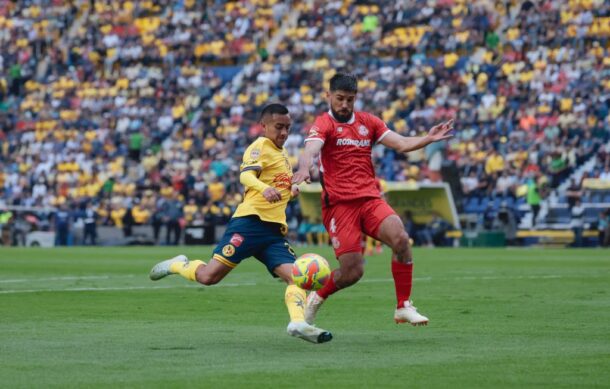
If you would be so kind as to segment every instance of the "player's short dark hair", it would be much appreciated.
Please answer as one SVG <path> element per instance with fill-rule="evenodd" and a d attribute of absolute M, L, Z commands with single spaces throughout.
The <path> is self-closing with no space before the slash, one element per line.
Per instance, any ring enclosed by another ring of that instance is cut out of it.
<path fill-rule="evenodd" d="M 357 78 L 353 74 L 341 73 L 336 73 L 330 80 L 329 84 L 330 84 L 330 92 L 339 91 L 343 91 L 357 93 L 358 89 L 358 82 Z"/>
<path fill-rule="evenodd" d="M 285 106 L 281 104 L 277 103 L 271 103 L 264 107 L 261 113 L 260 120 L 262 121 L 266 116 L 276 114 L 285 115 L 289 113 L 288 108 Z"/>

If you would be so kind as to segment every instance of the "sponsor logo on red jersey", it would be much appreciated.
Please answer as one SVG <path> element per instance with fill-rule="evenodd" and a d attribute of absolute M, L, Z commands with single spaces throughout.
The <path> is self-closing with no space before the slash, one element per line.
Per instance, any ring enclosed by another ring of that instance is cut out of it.
<path fill-rule="evenodd" d="M 233 234 L 230 240 L 230 244 L 234 245 L 236 247 L 240 247 L 244 240 L 244 237 L 239 234 L 235 233 L 236 234 Z"/>
<path fill-rule="evenodd" d="M 364 140 L 360 140 L 345 138 L 339 138 L 341 139 L 337 139 L 336 145 L 339 146 L 347 146 L 366 147 L 370 147 L 371 145 L 371 140 L 369 139 Z"/>

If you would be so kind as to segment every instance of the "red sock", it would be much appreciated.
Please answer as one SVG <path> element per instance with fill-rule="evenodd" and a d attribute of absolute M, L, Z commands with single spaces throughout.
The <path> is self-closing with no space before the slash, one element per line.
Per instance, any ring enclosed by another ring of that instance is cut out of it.
<path fill-rule="evenodd" d="M 404 302 L 409 300 L 411 292 L 412 286 L 413 263 L 402 263 L 392 260 L 391 265 L 392 272 L 394 280 L 397 300 L 397 307 L 400 308 L 404 307 Z"/>
<path fill-rule="evenodd" d="M 336 286 L 334 278 L 336 271 L 332 271 L 328 281 L 326 283 L 321 289 L 316 292 L 318 295 L 324 299 L 329 298 L 327 297 L 331 295 L 340 289 Z"/>

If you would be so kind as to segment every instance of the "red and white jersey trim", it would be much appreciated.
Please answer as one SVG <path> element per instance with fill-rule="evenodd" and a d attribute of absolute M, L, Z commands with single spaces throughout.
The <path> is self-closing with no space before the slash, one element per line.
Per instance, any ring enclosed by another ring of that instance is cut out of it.
<path fill-rule="evenodd" d="M 304 141 L 305 143 L 311 141 L 321 141 L 319 142 L 325 143 L 323 139 L 319 138 L 306 138 Z"/>
<path fill-rule="evenodd" d="M 377 140 L 375 143 L 380 143 L 382 139 L 388 135 L 392 131 L 389 129 L 387 129 Z"/>

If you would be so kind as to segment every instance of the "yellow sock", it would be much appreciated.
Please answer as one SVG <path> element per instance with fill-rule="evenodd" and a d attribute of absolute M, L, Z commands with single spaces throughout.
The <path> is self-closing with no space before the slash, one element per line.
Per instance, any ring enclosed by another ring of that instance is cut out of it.
<path fill-rule="evenodd" d="M 170 266 L 170 270 L 172 273 L 179 274 L 188 280 L 192 281 L 196 281 L 196 272 L 197 268 L 201 265 L 205 265 L 204 261 L 198 260 L 189 261 L 186 265 L 180 262 L 172 263 Z"/>
<path fill-rule="evenodd" d="M 304 311 L 306 299 L 306 291 L 300 288 L 295 285 L 288 285 L 285 292 L 285 303 L 287 307 L 289 314 L 291 322 L 300 322 L 305 321 L 304 315 Z"/>
<path fill-rule="evenodd" d="M 313 245 L 313 233 L 307 233 L 306 236 L 306 238 L 308 245 Z"/>
<path fill-rule="evenodd" d="M 326 243 L 324 237 L 325 239 L 325 234 L 321 232 L 317 233 L 317 241 L 319 246 L 325 245 Z"/>

